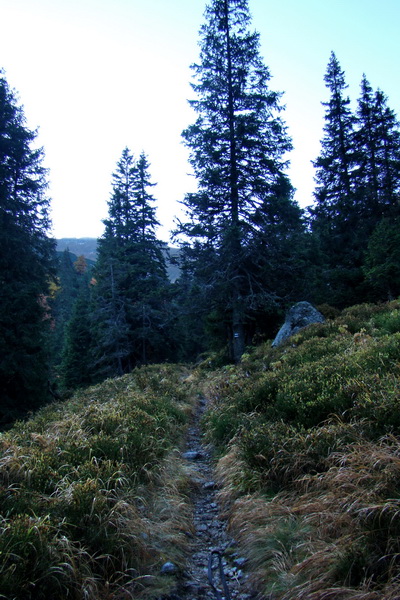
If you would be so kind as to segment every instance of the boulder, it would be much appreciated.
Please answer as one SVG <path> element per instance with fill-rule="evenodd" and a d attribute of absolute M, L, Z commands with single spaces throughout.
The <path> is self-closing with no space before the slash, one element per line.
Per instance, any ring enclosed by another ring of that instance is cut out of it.
<path fill-rule="evenodd" d="M 304 302 L 299 302 L 290 308 L 286 315 L 285 321 L 283 325 L 280 329 L 273 342 L 272 345 L 274 347 L 278 346 L 290 337 L 305 327 L 311 324 L 324 322 L 324 316 L 308 302 L 302 301 Z"/>

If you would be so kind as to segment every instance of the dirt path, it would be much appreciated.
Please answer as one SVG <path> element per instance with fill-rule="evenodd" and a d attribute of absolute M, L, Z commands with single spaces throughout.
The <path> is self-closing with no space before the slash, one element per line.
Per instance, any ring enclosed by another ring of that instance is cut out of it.
<path fill-rule="evenodd" d="M 192 541 L 192 554 L 182 582 L 176 595 L 176 600 L 193 600 L 201 598 L 210 598 L 230 600 L 248 600 L 252 597 L 247 588 L 247 580 L 245 560 L 240 554 L 235 542 L 226 530 L 226 522 L 220 517 L 217 501 L 217 484 L 214 479 L 214 474 L 210 452 L 202 440 L 203 436 L 200 427 L 200 419 L 206 407 L 206 402 L 200 398 L 193 423 L 188 432 L 187 445 L 183 458 L 189 462 L 193 473 L 192 477 L 193 481 L 194 526 L 195 534 Z M 227 594 L 219 575 L 219 559 L 220 555 L 228 591 Z M 215 585 L 217 592 L 212 587 L 209 582 L 209 566 L 210 556 L 212 556 L 212 579 Z M 222 593 L 218 598 L 218 590 Z"/>

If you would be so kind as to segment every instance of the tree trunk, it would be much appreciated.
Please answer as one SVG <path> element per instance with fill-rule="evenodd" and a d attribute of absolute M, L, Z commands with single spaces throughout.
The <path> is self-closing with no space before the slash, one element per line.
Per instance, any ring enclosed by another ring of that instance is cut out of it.
<path fill-rule="evenodd" d="M 243 319 L 243 310 L 240 304 L 240 302 L 236 302 L 236 306 L 235 304 L 232 311 L 232 358 L 235 363 L 239 363 L 244 352 L 245 348 L 245 335 Z"/>
<path fill-rule="evenodd" d="M 235 112 L 233 92 L 232 67 L 231 42 L 230 36 L 229 13 L 229 1 L 225 0 L 224 6 L 225 12 L 225 29 L 227 58 L 228 92 L 229 147 L 230 151 L 229 159 L 230 171 L 230 200 L 231 232 L 229 232 L 232 255 L 236 261 L 240 261 L 241 245 L 239 219 L 239 199 L 237 154 L 235 128 Z M 240 292 L 239 277 L 238 269 L 235 269 L 232 292 L 232 340 L 230 345 L 232 354 L 231 358 L 238 364 L 244 351 L 245 346 L 244 333 L 244 310 Z"/>

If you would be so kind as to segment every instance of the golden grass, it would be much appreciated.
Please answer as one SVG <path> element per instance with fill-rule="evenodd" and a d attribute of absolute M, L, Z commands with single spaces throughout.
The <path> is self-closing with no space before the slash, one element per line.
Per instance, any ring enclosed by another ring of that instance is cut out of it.
<path fill-rule="evenodd" d="M 193 410 L 192 387 L 184 384 L 188 372 L 181 367 L 164 365 L 141 369 L 127 376 L 79 392 L 69 402 L 52 405 L 38 412 L 30 421 L 16 424 L 14 428 L 0 437 L 0 598 L 28 600 L 55 597 L 59 600 L 84 598 L 88 600 L 151 597 L 167 594 L 174 584 L 170 577 L 160 577 L 160 568 L 166 560 L 172 561 L 182 570 L 188 553 L 188 533 L 191 527 L 190 478 L 179 457 L 188 421 Z"/>
<path fill-rule="evenodd" d="M 300 477 L 297 482 L 297 489 L 268 498 L 260 494 L 241 495 L 237 488 L 246 470 L 238 455 L 238 449 L 233 445 L 228 453 L 219 461 L 218 472 L 222 487 L 220 494 L 232 531 L 249 560 L 253 584 L 263 598 L 285 600 L 356 599 L 363 600 L 392 600 L 399 598 L 400 564 L 400 498 L 387 499 L 388 490 L 393 490 L 393 483 L 400 481 L 399 444 L 392 437 L 383 439 L 377 444 L 368 443 L 356 445 L 346 454 L 335 454 L 330 457 L 331 466 L 325 473 Z"/>
<path fill-rule="evenodd" d="M 290 340 L 290 344 L 277 349 L 261 346 L 245 356 L 241 365 L 234 369 L 224 368 L 207 376 L 212 403 L 204 421 L 208 428 L 208 438 L 217 444 L 219 459 L 217 471 L 221 486 L 219 495 L 232 531 L 248 558 L 254 586 L 263 600 L 400 600 L 400 442 L 399 395 L 400 353 L 399 349 L 400 311 L 399 301 L 379 306 L 362 305 L 343 312 L 337 319 L 305 329 Z"/>

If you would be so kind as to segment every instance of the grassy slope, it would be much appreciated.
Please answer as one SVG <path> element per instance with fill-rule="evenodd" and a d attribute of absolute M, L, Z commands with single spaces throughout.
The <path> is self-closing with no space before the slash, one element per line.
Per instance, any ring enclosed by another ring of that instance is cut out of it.
<path fill-rule="evenodd" d="M 399 386 L 400 356 L 400 302 L 385 305 L 353 307 L 331 322 L 306 328 L 277 350 L 265 343 L 243 357 L 242 365 L 213 369 L 210 359 L 190 374 L 183 367 L 171 365 L 147 367 L 76 394 L 68 403 L 54 404 L 0 436 L 0 596 L 9 600 L 47 599 L 51 597 L 88 600 L 157 597 L 169 591 L 170 577 L 159 577 L 160 567 L 167 559 L 183 568 L 190 524 L 189 478 L 179 454 L 193 405 L 194 389 L 207 393 L 212 403 L 204 421 L 208 438 L 216 446 L 222 490 L 220 495 L 235 534 L 247 553 L 255 584 L 263 598 L 274 600 L 398 599 L 400 576 L 400 409 Z"/>
<path fill-rule="evenodd" d="M 246 549 L 256 585 L 264 598 L 288 600 L 357 599 L 399 599 L 400 575 L 400 406 L 399 384 L 400 362 L 400 302 L 380 306 L 358 306 L 345 311 L 336 320 L 309 327 L 280 348 L 272 349 L 266 344 L 245 357 L 238 369 L 230 367 L 208 374 L 208 389 L 213 404 L 206 418 L 208 437 L 217 445 L 220 454 L 219 471 L 224 487 L 221 495 L 235 533 Z"/>
<path fill-rule="evenodd" d="M 187 477 L 177 456 L 192 404 L 189 391 L 183 383 L 188 374 L 178 367 L 161 366 L 144 368 L 120 379 L 112 380 L 77 394 L 69 402 L 52 405 L 38 412 L 30 421 L 18 424 L 10 431 L 1 436 L 0 487 L 0 597 L 8 599 L 75 599 L 126 598 L 158 594 L 168 589 L 168 578 L 159 578 L 160 567 L 167 560 L 173 560 L 178 566 L 183 564 L 190 524 L 190 509 L 187 497 Z"/>

